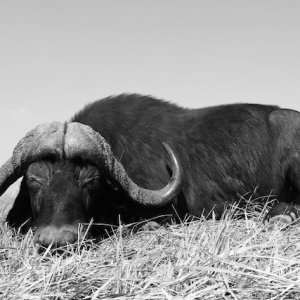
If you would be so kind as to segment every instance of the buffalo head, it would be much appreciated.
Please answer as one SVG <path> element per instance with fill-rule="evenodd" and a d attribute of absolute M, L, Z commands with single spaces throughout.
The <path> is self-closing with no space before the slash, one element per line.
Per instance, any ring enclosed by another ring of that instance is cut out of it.
<path fill-rule="evenodd" d="M 142 206 L 162 207 L 170 203 L 178 193 L 181 187 L 182 181 L 181 171 L 177 160 L 171 148 L 166 144 L 163 144 L 171 160 L 173 174 L 168 184 L 160 190 L 149 190 L 139 186 L 130 178 L 120 161 L 115 157 L 110 146 L 102 136 L 90 127 L 76 122 L 63 124 L 58 122 L 42 124 L 29 132 L 18 144 L 15 148 L 12 156 L 0 169 L 0 195 L 14 182 L 20 177 L 24 175 L 19 196 L 25 188 L 30 200 L 33 225 L 36 227 L 36 241 L 45 246 L 52 244 L 62 245 L 76 241 L 78 237 L 78 224 L 84 222 L 89 222 L 100 206 L 103 179 L 108 178 L 112 181 L 133 201 Z"/>

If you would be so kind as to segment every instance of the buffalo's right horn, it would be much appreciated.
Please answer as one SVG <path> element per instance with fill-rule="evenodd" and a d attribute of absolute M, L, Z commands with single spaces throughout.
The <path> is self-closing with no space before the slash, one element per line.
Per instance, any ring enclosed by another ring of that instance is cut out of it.
<path fill-rule="evenodd" d="M 182 184 L 182 172 L 176 157 L 171 148 L 166 143 L 164 146 L 171 160 L 173 173 L 170 181 L 165 187 L 159 190 L 149 190 L 139 186 L 129 177 L 120 161 L 114 156 L 110 146 L 103 137 L 89 126 L 79 123 L 74 122 L 67 124 L 68 127 L 65 138 L 65 153 L 67 158 L 79 157 L 88 159 L 95 163 L 100 168 L 105 168 L 108 172 L 121 186 L 124 191 L 135 201 L 146 206 L 161 207 L 169 204 L 180 191 Z"/>
<path fill-rule="evenodd" d="M 62 157 L 63 153 L 64 135 L 64 124 L 57 122 L 43 123 L 39 125 L 25 135 L 18 143 L 14 149 L 12 157 L 0 167 L 0 196 L 4 193 L 9 186 L 22 176 L 32 162 L 48 155 L 53 155 Z"/>

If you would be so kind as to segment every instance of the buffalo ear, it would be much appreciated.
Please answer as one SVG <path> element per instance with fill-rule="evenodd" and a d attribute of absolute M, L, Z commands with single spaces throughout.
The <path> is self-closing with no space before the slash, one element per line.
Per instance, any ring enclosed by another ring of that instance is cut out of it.
<path fill-rule="evenodd" d="M 31 222 L 33 218 L 31 206 L 30 199 L 26 182 L 26 178 L 24 177 L 23 177 L 21 182 L 19 191 L 14 201 L 12 206 L 7 215 L 6 221 L 8 222 L 8 225 L 16 229 L 20 228 L 21 226 L 21 232 L 23 233 L 29 229 Z"/>
<path fill-rule="evenodd" d="M 16 198 L 20 190 L 21 180 L 21 178 L 18 179 L 18 180 L 11 184 L 8 188 L 0 197 L 0 222 L 4 222 L 6 219 L 9 212 L 12 208 L 14 204 Z"/>

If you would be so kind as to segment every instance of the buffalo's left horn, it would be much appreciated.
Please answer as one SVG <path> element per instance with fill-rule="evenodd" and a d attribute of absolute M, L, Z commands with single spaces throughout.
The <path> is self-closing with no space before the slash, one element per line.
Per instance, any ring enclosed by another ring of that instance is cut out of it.
<path fill-rule="evenodd" d="M 64 133 L 64 124 L 57 122 L 43 123 L 39 125 L 25 135 L 18 143 L 14 149 L 12 157 L 0 167 L 0 196 L 4 193 L 9 186 L 22 176 L 32 162 L 48 155 L 53 155 L 62 157 L 63 153 Z"/>
<path fill-rule="evenodd" d="M 159 190 L 149 190 L 139 186 L 129 177 L 120 161 L 114 156 L 110 146 L 103 137 L 89 126 L 74 122 L 67 124 L 68 127 L 65 138 L 65 153 L 68 158 L 80 157 L 89 159 L 98 165 L 99 168 L 104 167 L 108 172 L 121 186 L 124 191 L 135 201 L 143 205 L 148 206 L 161 207 L 169 204 L 172 200 L 180 191 L 182 184 L 182 175 L 180 166 L 175 155 L 169 146 L 165 143 L 164 145 L 171 160 L 173 173 L 170 181 L 165 187 Z"/>

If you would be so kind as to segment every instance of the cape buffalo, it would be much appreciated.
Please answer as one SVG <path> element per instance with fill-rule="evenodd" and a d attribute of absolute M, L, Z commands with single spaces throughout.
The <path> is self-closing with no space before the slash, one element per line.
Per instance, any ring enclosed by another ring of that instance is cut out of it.
<path fill-rule="evenodd" d="M 146 96 L 134 94 L 124 94 L 97 101 L 86 106 L 67 123 L 56 122 L 39 125 L 25 136 L 15 148 L 12 156 L 0 169 L 0 195 L 17 179 L 23 175 L 19 193 L 7 218 L 10 225 L 19 226 L 29 219 L 29 225 L 36 227 L 36 241 L 46 246 L 53 242 L 58 246 L 77 240 L 77 228 L 79 223 L 86 222 L 93 218 L 95 222 L 116 224 L 120 215 L 124 223 L 168 213 L 181 217 L 187 214 L 195 216 L 208 215 L 213 209 L 217 216 L 221 214 L 227 201 L 235 201 L 242 195 L 255 190 L 257 196 L 276 194 L 281 206 L 277 209 L 272 209 L 273 215 L 281 214 L 282 206 L 294 208 L 291 204 L 300 204 L 300 114 L 295 111 L 272 106 L 253 104 L 235 104 L 196 109 L 186 109 L 173 104 Z"/>

